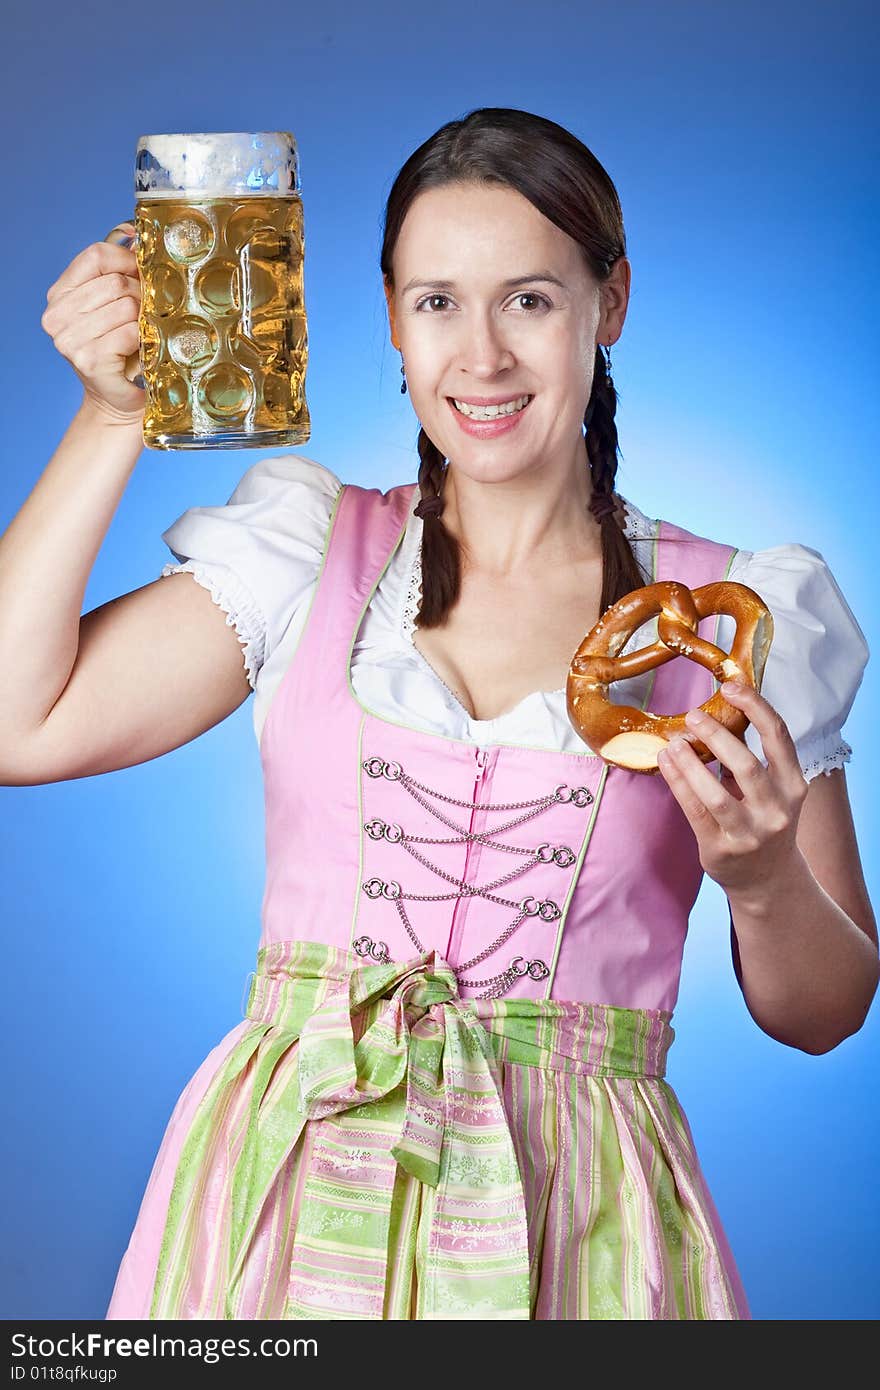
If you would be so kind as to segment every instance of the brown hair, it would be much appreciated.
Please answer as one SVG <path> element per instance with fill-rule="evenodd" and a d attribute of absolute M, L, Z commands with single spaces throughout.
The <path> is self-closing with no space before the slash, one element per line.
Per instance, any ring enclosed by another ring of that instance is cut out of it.
<path fill-rule="evenodd" d="M 607 172 L 587 147 L 561 125 L 523 110 L 491 107 L 471 110 L 463 119 L 448 122 L 412 153 L 399 171 L 386 202 L 380 265 L 387 287 L 393 290 L 392 257 L 406 214 L 419 193 L 454 182 L 508 185 L 524 195 L 540 212 L 577 242 L 594 277 L 600 282 L 607 279 L 616 260 L 627 253 L 619 197 Z M 420 499 L 439 499 L 424 520 L 422 544 L 422 595 L 417 622 L 423 629 L 441 625 L 460 593 L 460 545 L 442 523 L 442 482 L 447 461 L 422 427 L 418 436 Z M 592 390 L 583 423 L 593 494 L 612 496 L 617 468 L 618 438 L 615 420 L 617 393 L 607 377 L 605 360 L 597 344 Z M 601 518 L 603 574 L 600 614 L 621 597 L 647 582 L 613 511 Z"/>

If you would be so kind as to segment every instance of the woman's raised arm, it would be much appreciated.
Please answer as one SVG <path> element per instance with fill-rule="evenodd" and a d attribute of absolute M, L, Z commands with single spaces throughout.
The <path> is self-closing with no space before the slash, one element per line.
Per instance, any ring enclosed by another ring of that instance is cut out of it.
<path fill-rule="evenodd" d="M 49 291 L 42 323 L 84 384 L 84 398 L 59 446 L 22 507 L 0 537 L 0 765 L 0 785 L 30 785 L 84 776 L 145 761 L 194 738 L 237 708 L 250 692 L 238 637 L 208 593 L 189 575 L 169 575 L 80 617 L 87 581 L 122 495 L 142 451 L 143 393 L 123 376 L 125 358 L 136 346 L 140 285 L 133 251 L 102 242 L 81 251 Z"/>

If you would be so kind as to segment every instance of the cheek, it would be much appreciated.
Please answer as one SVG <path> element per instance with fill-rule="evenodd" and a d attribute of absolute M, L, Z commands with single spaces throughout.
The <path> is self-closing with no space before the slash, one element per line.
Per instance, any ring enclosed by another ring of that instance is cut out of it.
<path fill-rule="evenodd" d="M 557 361 L 552 377 L 547 383 L 547 399 L 561 432 L 566 433 L 583 421 L 592 389 L 592 372 L 585 370 L 583 361 L 575 361 L 569 355 Z"/>
<path fill-rule="evenodd" d="M 581 335 L 567 332 L 548 336 L 535 357 L 535 364 L 548 388 L 555 389 L 560 397 L 576 403 L 582 396 L 586 402 L 591 390 L 594 367 L 590 343 L 583 341 Z"/>
<path fill-rule="evenodd" d="M 420 340 L 418 334 L 410 334 L 408 339 L 404 340 L 402 350 L 402 359 L 406 369 L 407 380 L 416 392 L 425 395 L 437 394 L 440 385 L 449 375 L 447 356 L 436 344 L 432 345 Z"/>

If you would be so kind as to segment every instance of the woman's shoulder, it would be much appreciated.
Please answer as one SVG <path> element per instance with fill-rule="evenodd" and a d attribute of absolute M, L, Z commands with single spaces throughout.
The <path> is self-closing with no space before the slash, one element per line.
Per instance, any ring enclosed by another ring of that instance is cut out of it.
<path fill-rule="evenodd" d="M 331 469 L 304 455 L 286 453 L 259 460 L 244 472 L 226 503 L 189 506 L 161 535 L 176 562 L 163 565 L 162 577 L 185 569 L 207 588 L 237 630 L 245 651 L 245 662 L 249 680 L 255 685 L 258 672 L 301 606 L 307 603 L 321 566 L 342 481 Z"/>
<path fill-rule="evenodd" d="M 690 518 L 686 519 L 680 516 L 674 519 L 671 513 L 673 509 L 664 509 L 661 514 L 654 514 L 641 509 L 635 502 L 618 493 L 624 512 L 624 533 L 630 541 L 662 544 L 664 548 L 701 549 L 708 551 L 727 552 L 737 552 L 738 548 L 735 542 L 697 526 Z"/>
<path fill-rule="evenodd" d="M 786 542 L 757 550 L 737 550 L 730 567 L 729 579 L 746 585 L 759 593 L 770 609 L 779 630 L 786 627 L 791 633 L 791 645 L 805 655 L 822 650 L 821 665 L 844 664 L 861 674 L 870 656 L 867 639 L 829 561 L 819 550 L 798 542 Z"/>
<path fill-rule="evenodd" d="M 871 653 L 865 634 L 825 554 L 802 542 L 788 541 L 757 549 L 734 548 L 725 577 L 752 589 L 763 600 L 773 618 L 773 636 L 763 675 L 762 694 L 783 717 L 793 739 L 801 768 L 807 779 L 839 767 L 851 759 L 852 749 L 841 734 L 862 682 Z M 719 645 L 730 651 L 733 620 L 724 616 L 719 625 Z M 746 733 L 747 746 L 766 763 L 758 733 L 750 726 Z"/>
<path fill-rule="evenodd" d="M 826 557 L 818 549 L 796 542 L 786 542 L 754 551 L 739 550 L 734 557 L 728 578 L 755 590 L 769 609 L 773 620 L 773 636 L 760 690 L 771 706 L 782 715 L 794 741 L 801 769 L 808 780 L 820 773 L 828 773 L 850 761 L 852 749 L 841 734 L 858 692 L 871 654 L 867 639 Z M 766 762 L 757 736 L 751 725 L 746 734 L 746 743 Z"/>
<path fill-rule="evenodd" d="M 225 503 L 191 506 L 163 532 L 163 540 L 175 554 L 193 555 L 192 544 L 203 545 L 216 553 L 209 558 L 226 559 L 242 547 L 265 551 L 270 556 L 279 543 L 313 545 L 320 542 L 343 485 L 339 477 L 329 468 L 303 455 L 284 454 L 260 460 L 249 467 L 241 477 Z"/>
<path fill-rule="evenodd" d="M 751 549 L 741 545 L 734 539 L 717 534 L 714 526 L 710 529 L 680 519 L 674 520 L 669 516 L 656 516 L 640 509 L 633 501 L 618 494 L 624 508 L 624 532 L 630 540 L 655 542 L 665 540 L 669 544 L 694 544 L 729 552 L 729 578 L 749 582 L 744 576 L 758 577 L 782 598 L 807 600 L 813 595 L 832 595 L 847 608 L 846 601 L 825 554 L 801 542 L 787 541 L 759 549 Z"/>

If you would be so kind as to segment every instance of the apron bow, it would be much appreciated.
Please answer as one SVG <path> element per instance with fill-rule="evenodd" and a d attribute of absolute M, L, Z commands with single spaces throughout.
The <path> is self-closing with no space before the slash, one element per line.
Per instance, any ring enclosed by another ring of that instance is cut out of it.
<path fill-rule="evenodd" d="M 255 1075 L 248 1129 L 234 1172 L 229 1288 L 231 1298 L 270 1186 L 307 1122 L 335 1116 L 334 1151 L 348 1149 L 350 1172 L 360 1160 L 387 1183 L 387 1209 L 374 1246 L 387 1242 L 395 1164 L 376 1163 L 376 1155 L 357 1146 L 366 1129 L 373 1137 L 380 1127 L 395 1134 L 388 1151 L 396 1163 L 432 1190 L 420 1317 L 529 1318 L 529 1261 L 525 1204 L 518 1163 L 500 1092 L 500 1074 L 488 1033 L 458 991 L 455 973 L 434 950 L 408 961 L 365 965 L 332 984 L 297 1032 L 281 1030 L 274 1042 L 264 1038 L 265 1052 Z M 309 1183 L 307 1178 L 297 1233 L 320 1235 L 326 1203 L 315 1202 L 309 1215 Z M 307 1281 L 291 1280 L 291 1316 L 310 1316 Z M 332 1212 L 334 1248 L 345 1246 L 345 1214 Z M 293 1064 L 273 1077 L 286 1054 Z M 378 1001 L 370 1022 L 365 1021 L 366 1008 Z M 358 1213 L 353 1212 L 351 1233 L 356 1233 Z M 382 1317 L 381 1307 L 366 1315 Z"/>

